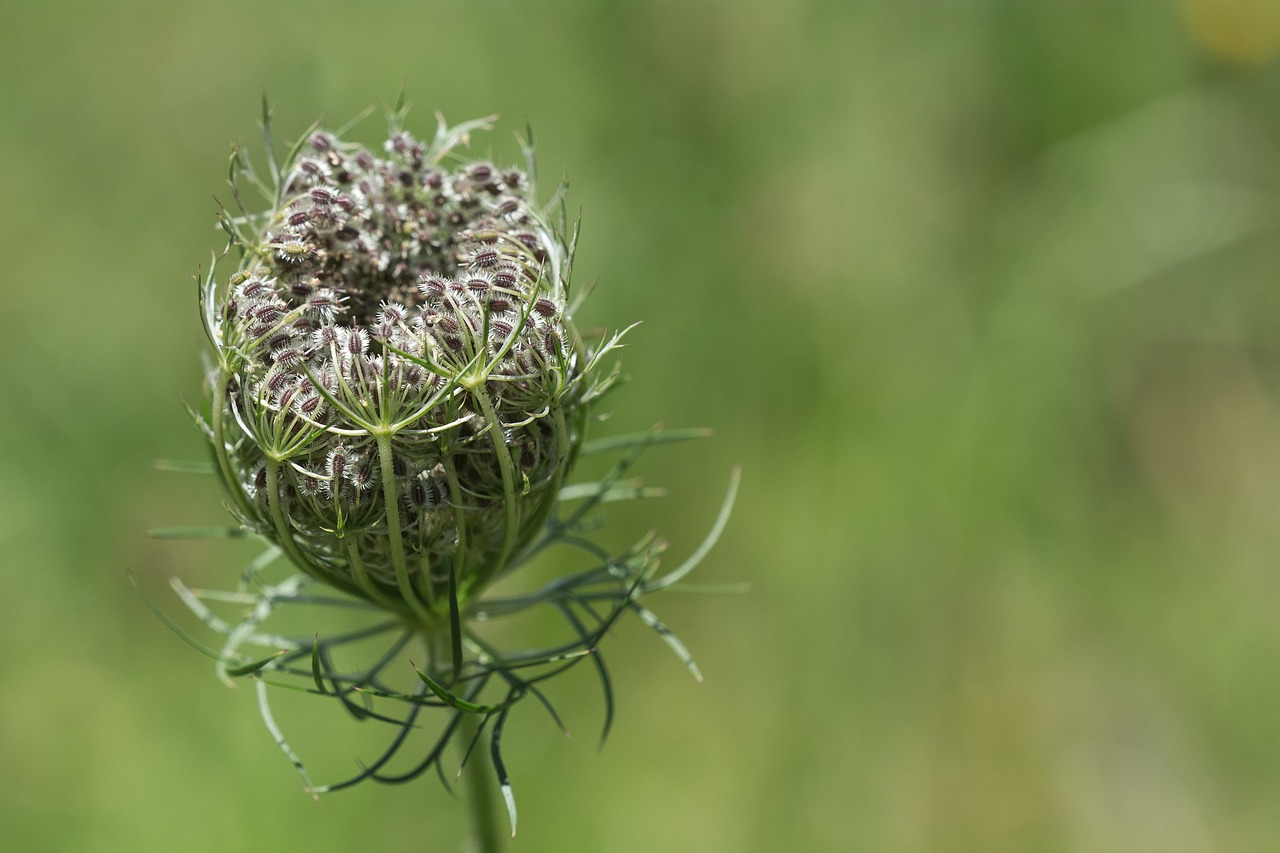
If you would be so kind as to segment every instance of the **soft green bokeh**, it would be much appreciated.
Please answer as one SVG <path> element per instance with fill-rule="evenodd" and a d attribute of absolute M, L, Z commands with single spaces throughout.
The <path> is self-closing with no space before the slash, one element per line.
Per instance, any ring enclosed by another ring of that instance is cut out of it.
<path fill-rule="evenodd" d="M 517 851 L 1268 851 L 1280 849 L 1280 407 L 1280 228 L 1280 19 L 1264 0 L 1087 0 L 603 2 L 9 3 L 0 6 L 0 390 L 0 535 L 7 587 L 0 639 L 0 842 L 20 851 L 460 850 L 463 810 L 429 777 L 399 788 L 366 786 L 312 803 L 260 724 L 250 690 L 231 691 L 139 601 L 126 575 L 176 613 L 165 578 L 226 585 L 251 553 L 233 544 L 149 542 L 146 528 L 224 520 L 211 481 L 150 470 L 153 457 L 192 458 L 202 451 L 181 404 L 200 395 L 200 335 L 190 277 L 219 243 L 213 217 L 231 141 L 254 141 L 258 97 L 270 93 L 283 137 L 325 114 L 338 123 L 408 85 L 414 130 L 430 132 L 435 108 L 453 120 L 502 113 L 495 149 L 509 158 L 526 116 L 537 131 L 544 176 L 569 168 L 584 221 L 578 275 L 601 280 L 584 319 L 614 327 L 643 319 L 624 355 L 629 375 L 608 432 L 664 423 L 716 427 L 714 441 L 655 450 L 643 468 L 671 497 L 616 513 L 628 533 L 658 527 L 682 560 L 709 524 L 732 465 L 743 464 L 744 490 L 727 536 L 701 571 L 708 582 L 750 581 L 748 596 L 673 596 L 654 604 L 696 654 L 708 681 L 697 686 L 654 636 L 633 622 L 606 644 L 621 701 L 613 739 L 597 754 L 600 699 L 590 678 L 569 679 L 557 695 L 575 738 L 566 742 L 534 707 L 513 719 L 507 756 L 522 809 Z M 290 706 L 325 778 L 353 770 L 360 733 L 324 706 Z"/>

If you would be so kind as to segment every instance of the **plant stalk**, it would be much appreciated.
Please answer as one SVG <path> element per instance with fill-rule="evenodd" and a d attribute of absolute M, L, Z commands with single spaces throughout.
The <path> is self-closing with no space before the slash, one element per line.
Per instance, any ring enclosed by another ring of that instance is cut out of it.
<path fill-rule="evenodd" d="M 458 746 L 464 757 L 470 747 L 470 754 L 462 771 L 465 782 L 465 793 L 472 833 L 472 850 L 476 853 L 496 853 L 505 847 L 499 806 L 496 797 L 496 780 L 493 772 L 488 750 L 482 742 L 471 748 L 472 743 L 476 738 L 480 725 L 480 715 L 463 713 L 459 725 Z"/>

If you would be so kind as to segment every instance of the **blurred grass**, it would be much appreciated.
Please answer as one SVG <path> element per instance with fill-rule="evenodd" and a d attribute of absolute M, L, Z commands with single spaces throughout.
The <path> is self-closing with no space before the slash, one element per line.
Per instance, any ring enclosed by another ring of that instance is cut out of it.
<path fill-rule="evenodd" d="M 499 152 L 527 116 L 537 132 L 546 177 L 568 168 L 585 223 L 578 274 L 601 279 L 585 322 L 617 326 L 643 319 L 624 358 L 631 380 L 606 430 L 710 424 L 712 442 L 654 451 L 644 473 L 672 493 L 617 521 L 664 531 L 678 561 L 702 536 L 733 463 L 745 466 L 740 507 L 704 579 L 752 582 L 747 597 L 670 596 L 659 609 L 697 655 L 708 682 L 697 686 L 652 636 L 633 624 L 608 644 L 621 702 L 612 742 L 596 754 L 599 701 L 586 677 L 566 687 L 567 743 L 534 712 L 515 719 L 509 739 L 524 850 L 1261 851 L 1280 848 L 1280 701 L 1277 541 L 1280 476 L 1277 195 L 1280 184 L 1280 21 L 1266 0 L 1014 2 L 458 3 L 165 4 L 5 3 L 0 43 L 0 303 L 6 320 L 0 342 L 0 542 L 10 586 L 0 648 L 8 688 L 0 698 L 0 839 L 17 850 L 455 849 L 464 829 L 459 807 L 429 780 L 401 788 L 360 788 L 311 803 L 263 730 L 246 691 L 230 691 L 136 599 L 125 571 L 172 611 L 166 577 L 225 584 L 247 553 L 232 544 L 147 542 L 144 529 L 224 519 L 207 481 L 149 470 L 150 459 L 200 453 L 180 400 L 199 396 L 199 332 L 189 277 L 218 242 L 212 215 L 231 141 L 254 141 L 257 98 L 267 89 L 283 136 L 324 114 L 339 122 L 408 85 L 416 130 L 429 132 L 436 107 L 453 120 L 500 112 Z M 339 730 L 329 759 L 340 773 L 353 759 Z"/>

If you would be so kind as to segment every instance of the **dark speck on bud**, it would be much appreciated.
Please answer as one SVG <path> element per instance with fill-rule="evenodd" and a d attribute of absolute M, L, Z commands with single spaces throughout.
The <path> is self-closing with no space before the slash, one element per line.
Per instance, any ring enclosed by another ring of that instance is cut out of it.
<path fill-rule="evenodd" d="M 364 491 L 373 487 L 375 481 L 374 470 L 372 466 L 367 463 L 360 465 L 351 470 L 350 479 L 353 485 L 359 490 Z"/>
<path fill-rule="evenodd" d="M 474 268 L 491 269 L 497 266 L 502 259 L 502 254 L 498 249 L 492 246 L 482 245 L 472 252 L 471 259 L 471 264 Z"/>
<path fill-rule="evenodd" d="M 250 300 L 255 300 L 269 293 L 268 287 L 261 279 L 251 278 L 242 278 L 240 286 L 237 292 L 241 299 Z"/>
<path fill-rule="evenodd" d="M 277 370 L 268 374 L 265 385 L 269 392 L 274 395 L 277 395 L 287 387 L 292 378 L 290 374 L 282 370 Z"/>
<path fill-rule="evenodd" d="M 312 395 L 299 398 L 296 404 L 299 412 L 305 416 L 310 417 L 315 417 L 322 403 L 322 398 L 316 395 Z"/>
<path fill-rule="evenodd" d="M 490 327 L 491 333 L 495 340 L 500 342 L 506 340 L 511 334 L 514 329 L 512 324 L 503 320 L 498 319 L 492 321 Z"/>
<path fill-rule="evenodd" d="M 381 306 L 379 314 L 380 322 L 391 325 L 396 325 L 405 322 L 408 316 L 405 306 L 399 303 L 384 301 Z"/>
<path fill-rule="evenodd" d="M 495 286 L 507 290 L 514 288 L 517 282 L 517 275 L 514 269 L 507 267 L 502 267 L 495 271 L 493 275 L 493 282 Z"/>
<path fill-rule="evenodd" d="M 277 303 L 272 302 L 260 305 L 252 312 L 253 319 L 260 323 L 277 323 L 284 315 L 283 306 Z"/>
<path fill-rule="evenodd" d="M 425 295 L 432 297 L 440 297 L 445 293 L 447 285 L 445 281 L 439 277 L 434 275 L 423 275 L 419 277 L 418 289 Z"/>
<path fill-rule="evenodd" d="M 301 351 L 295 348 L 286 346 L 278 349 L 272 353 L 273 360 L 276 364 L 285 367 L 294 367 L 301 363 L 303 357 Z"/>
<path fill-rule="evenodd" d="M 326 472 L 331 483 L 337 483 L 343 479 L 351 460 L 350 453 L 344 445 L 338 444 L 329 451 L 326 460 Z"/>
<path fill-rule="evenodd" d="M 332 325 L 324 325 L 316 329 L 312 336 L 317 349 L 326 350 L 332 346 L 336 346 L 339 342 L 339 333 L 336 327 Z"/>
<path fill-rule="evenodd" d="M 404 132 L 395 133 L 385 144 L 386 149 L 402 155 L 407 154 L 414 144 L 413 138 L 408 134 Z"/>
<path fill-rule="evenodd" d="M 357 356 L 363 355 L 368 351 L 370 337 L 369 332 L 364 328 L 348 329 L 344 340 L 345 348 L 349 354 Z"/>

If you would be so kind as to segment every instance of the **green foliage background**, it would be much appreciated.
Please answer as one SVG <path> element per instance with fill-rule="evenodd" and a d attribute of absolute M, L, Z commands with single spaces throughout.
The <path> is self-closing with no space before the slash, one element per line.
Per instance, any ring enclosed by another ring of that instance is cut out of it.
<path fill-rule="evenodd" d="M 429 134 L 435 108 L 454 121 L 500 112 L 494 151 L 509 159 L 526 116 L 537 131 L 544 176 L 569 168 L 584 227 L 578 275 L 601 279 L 585 320 L 614 327 L 642 319 L 623 362 L 632 378 L 599 435 L 664 423 L 716 427 L 712 442 L 653 450 L 643 470 L 671 496 L 617 515 L 624 528 L 659 527 L 681 560 L 709 524 L 733 464 L 745 470 L 738 511 L 702 579 L 752 584 L 745 597 L 668 596 L 657 608 L 695 653 L 708 679 L 698 686 L 653 635 L 633 623 L 607 644 L 621 703 L 613 739 L 597 754 L 600 699 L 590 678 L 569 679 L 558 698 L 575 738 L 565 742 L 535 707 L 517 716 L 506 742 L 522 813 L 518 851 L 1231 851 L 1280 849 L 1280 407 L 1280 228 L 1280 24 L 1273 4 L 1256 0 L 871 1 L 427 2 L 0 3 L 0 545 L 5 577 L 0 634 L 0 838 L 8 849 L 88 851 L 456 850 L 464 834 L 463 811 L 430 777 L 400 788 L 363 787 L 312 803 L 258 721 L 251 691 L 230 691 L 141 604 L 125 573 L 174 613 L 167 577 L 230 584 L 248 553 L 232 544 L 149 542 L 145 529 L 225 519 L 211 481 L 151 470 L 150 459 L 196 457 L 201 445 L 181 405 L 200 396 L 200 340 L 191 275 L 220 241 L 213 217 L 231 141 L 256 142 L 258 97 L 269 92 L 282 138 L 324 114 L 337 124 L 408 85 L 412 129 Z M 355 767 L 349 724 L 336 718 L 310 741 L 331 779 Z"/>

